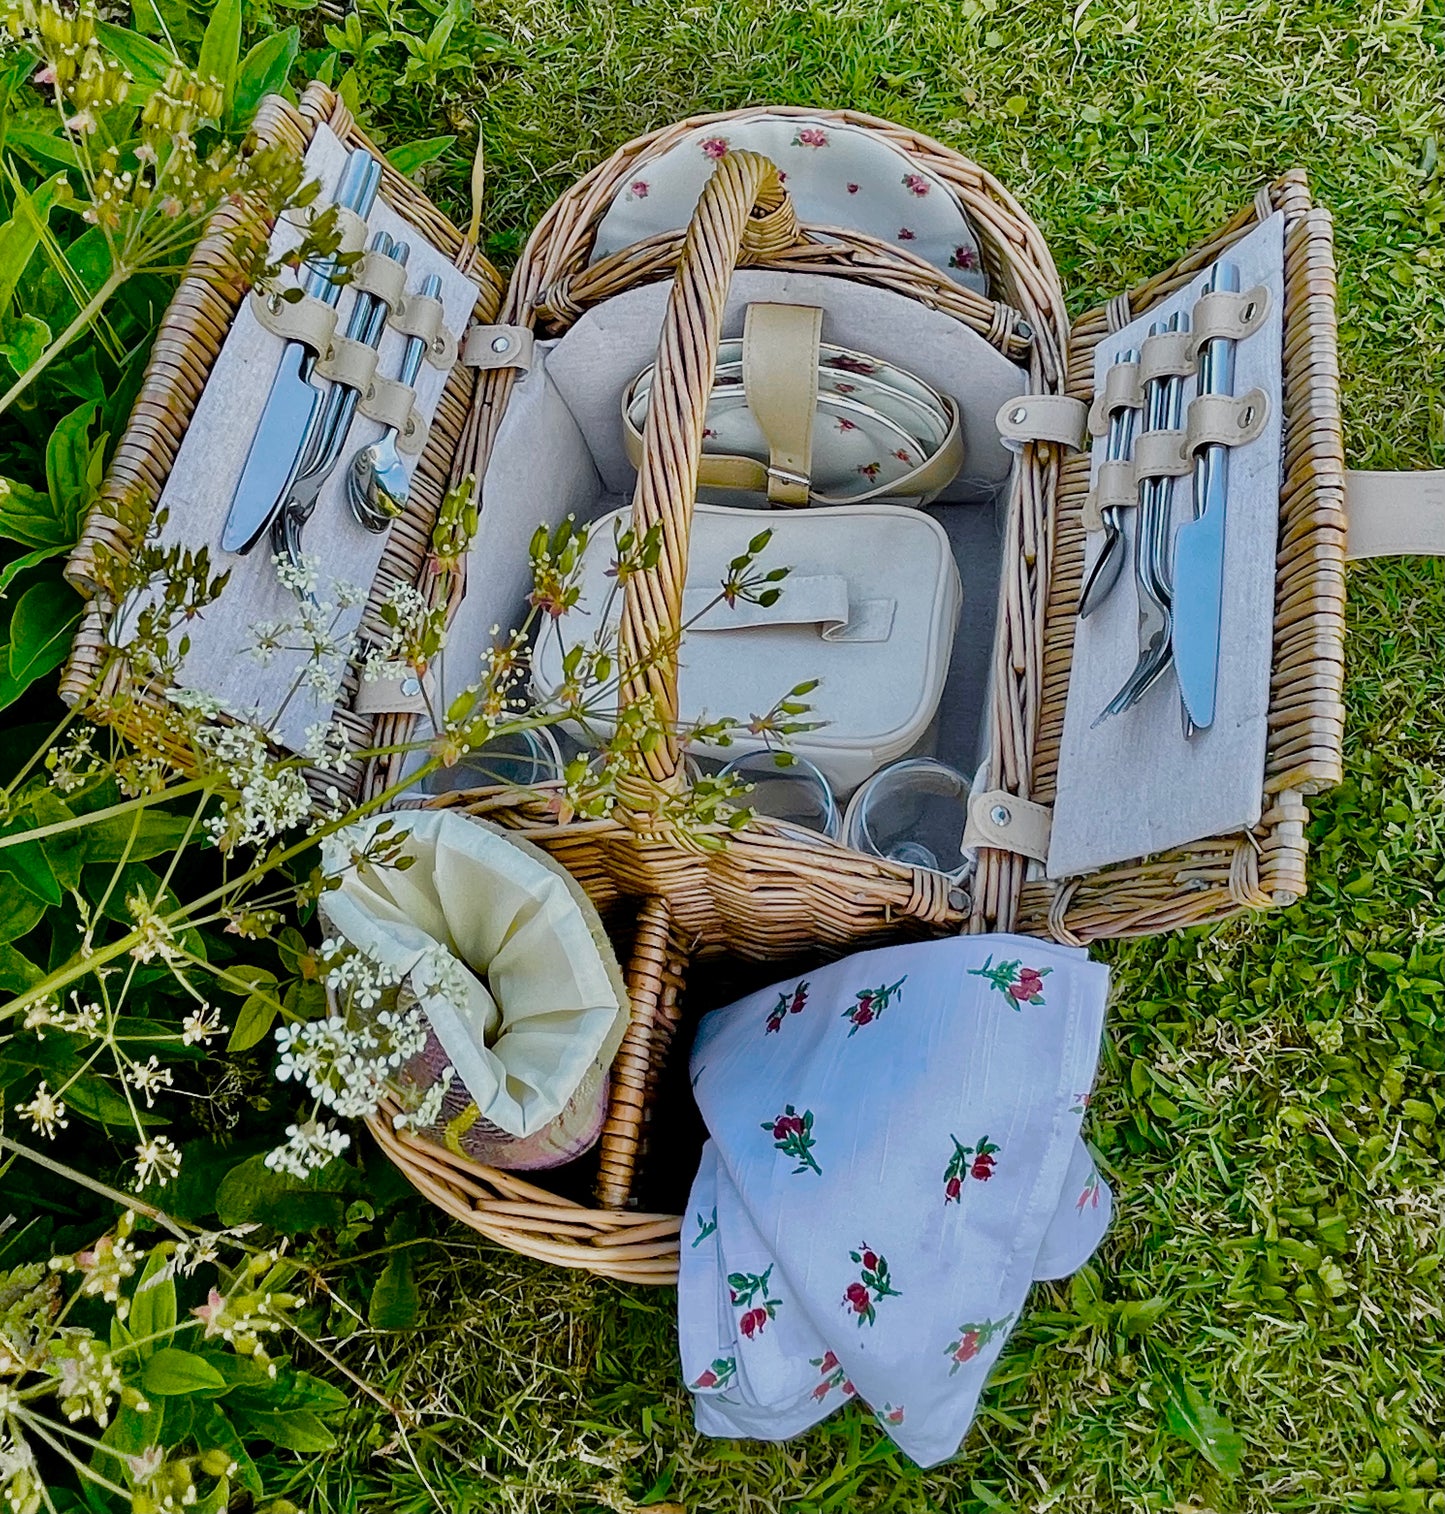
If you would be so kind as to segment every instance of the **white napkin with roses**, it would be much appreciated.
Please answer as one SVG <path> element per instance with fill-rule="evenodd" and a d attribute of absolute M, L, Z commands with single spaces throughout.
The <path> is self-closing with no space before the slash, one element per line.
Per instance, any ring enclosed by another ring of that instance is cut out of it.
<path fill-rule="evenodd" d="M 797 1434 L 852 1398 L 865 1404 L 896 1443 L 922 1466 L 954 1455 L 974 1415 L 981 1390 L 1034 1280 L 1065 1276 L 1087 1260 L 1108 1226 L 1112 1199 L 1079 1135 L 1100 1044 L 1109 973 L 1082 951 L 1024 937 L 975 936 L 872 950 L 776 985 L 704 1018 L 690 1062 L 695 1094 L 710 1133 L 685 1219 L 679 1294 L 680 1354 L 699 1429 L 709 1435 L 781 1439 Z"/>

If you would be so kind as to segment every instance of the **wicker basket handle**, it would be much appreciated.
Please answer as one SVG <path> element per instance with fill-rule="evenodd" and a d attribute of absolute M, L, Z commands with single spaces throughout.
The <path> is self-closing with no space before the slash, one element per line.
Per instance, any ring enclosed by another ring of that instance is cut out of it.
<path fill-rule="evenodd" d="M 688 563 L 690 526 L 696 492 L 705 414 L 713 383 L 724 309 L 732 276 L 742 251 L 763 253 L 781 250 L 798 239 L 797 221 L 774 164 L 758 154 L 742 151 L 723 156 L 703 191 L 687 230 L 661 332 L 654 380 L 649 399 L 632 518 L 639 539 L 655 525 L 661 525 L 662 547 L 656 566 L 631 578 L 625 591 L 620 633 L 620 663 L 625 672 L 620 696 L 624 708 L 650 698 L 667 729 L 666 738 L 644 757 L 648 780 L 670 786 L 679 778 L 681 757 L 674 729 L 678 716 L 678 641 Z"/>

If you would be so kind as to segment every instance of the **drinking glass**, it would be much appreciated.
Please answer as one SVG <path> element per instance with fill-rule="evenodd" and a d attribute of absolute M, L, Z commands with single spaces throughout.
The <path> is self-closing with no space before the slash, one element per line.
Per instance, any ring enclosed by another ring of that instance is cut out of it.
<path fill-rule="evenodd" d="M 918 758 L 901 760 L 879 771 L 860 787 L 849 804 L 844 828 L 846 845 L 892 861 L 961 879 L 972 866 L 961 850 L 969 793 L 969 783 L 960 773 L 933 758 Z"/>
<path fill-rule="evenodd" d="M 560 778 L 563 764 L 557 744 L 549 729 L 539 727 L 497 735 L 483 745 L 467 753 L 452 767 L 439 769 L 428 778 L 426 786 L 431 793 L 496 786 L 530 787 Z"/>
<path fill-rule="evenodd" d="M 731 776 L 754 786 L 743 801 L 757 813 L 786 822 L 792 827 L 822 834 L 830 839 L 837 839 L 840 827 L 840 819 L 835 799 L 827 780 L 817 767 L 805 758 L 797 757 L 787 766 L 778 766 L 771 751 L 760 749 L 743 754 L 729 762 L 720 771 L 719 776 Z"/>

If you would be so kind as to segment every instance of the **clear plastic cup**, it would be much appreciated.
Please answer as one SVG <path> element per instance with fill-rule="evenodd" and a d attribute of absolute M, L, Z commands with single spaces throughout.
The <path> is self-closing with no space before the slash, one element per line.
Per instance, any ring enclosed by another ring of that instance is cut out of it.
<path fill-rule="evenodd" d="M 496 736 L 484 745 L 467 753 L 452 767 L 439 769 L 429 777 L 426 786 L 431 793 L 497 786 L 531 787 L 560 778 L 563 764 L 557 744 L 551 732 L 543 726 Z"/>
<path fill-rule="evenodd" d="M 753 786 L 743 801 L 757 813 L 784 822 L 797 829 L 821 834 L 835 840 L 840 831 L 840 817 L 831 787 L 819 769 L 806 759 L 795 756 L 788 766 L 778 766 L 771 751 L 758 749 L 739 756 L 722 767 L 718 776 L 731 776 Z"/>
<path fill-rule="evenodd" d="M 931 757 L 901 760 L 877 772 L 856 791 L 848 807 L 844 829 L 845 845 L 908 866 L 935 871 L 953 879 L 963 879 L 973 864 L 961 851 L 970 789 L 967 780 L 957 771 Z"/>

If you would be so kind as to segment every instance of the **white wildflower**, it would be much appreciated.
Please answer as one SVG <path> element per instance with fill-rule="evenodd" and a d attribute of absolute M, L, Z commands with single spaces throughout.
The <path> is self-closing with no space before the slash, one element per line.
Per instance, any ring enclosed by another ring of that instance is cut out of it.
<path fill-rule="evenodd" d="M 340 695 L 342 679 L 338 671 L 314 659 L 301 671 L 299 683 L 314 695 L 317 703 L 328 705 L 334 704 Z"/>
<path fill-rule="evenodd" d="M 157 911 L 151 900 L 140 890 L 127 897 L 126 908 L 135 923 L 140 939 L 130 953 L 136 960 L 145 963 L 157 958 L 172 964 L 183 956 L 175 944 L 174 932 Z"/>
<path fill-rule="evenodd" d="M 82 725 L 77 727 L 69 741 L 48 753 L 45 760 L 50 773 L 50 784 L 61 793 L 68 794 L 79 788 L 87 778 L 99 771 L 102 762 L 92 748 L 92 742 L 96 733 L 93 727 Z"/>
<path fill-rule="evenodd" d="M 55 1378 L 62 1411 L 72 1423 L 89 1414 L 103 1429 L 109 1423 L 109 1406 L 121 1389 L 121 1374 L 110 1353 L 99 1348 L 88 1332 L 66 1331 L 52 1348 L 45 1365 L 47 1373 Z"/>
<path fill-rule="evenodd" d="M 121 1283 L 136 1273 L 139 1252 L 127 1239 L 135 1223 L 134 1211 L 125 1211 L 114 1232 L 101 1237 L 93 1247 L 70 1256 L 52 1257 L 48 1266 L 54 1271 L 82 1274 L 81 1295 L 96 1296 L 116 1306 L 117 1317 L 124 1321 L 129 1309 L 129 1301 L 121 1296 Z"/>
<path fill-rule="evenodd" d="M 35 1032 L 38 1040 L 44 1040 L 44 1028 L 57 1025 L 58 1005 L 51 999 L 40 999 L 27 1008 L 22 1024 L 25 1030 Z"/>
<path fill-rule="evenodd" d="M 43 1487 L 33 1451 L 24 1439 L 13 1440 L 0 1429 L 0 1496 L 9 1514 L 38 1514 L 43 1507 Z"/>
<path fill-rule="evenodd" d="M 216 720 L 229 713 L 226 704 L 216 696 L 203 690 L 172 687 L 166 691 L 166 698 L 178 707 L 192 711 L 209 720 Z"/>
<path fill-rule="evenodd" d="M 126 1080 L 145 1097 L 147 1108 L 154 1108 L 156 1093 L 161 1089 L 173 1086 L 173 1078 L 171 1069 L 160 1064 L 153 1053 L 145 1063 L 132 1062 L 125 1072 Z"/>
<path fill-rule="evenodd" d="M 302 754 L 322 771 L 341 773 L 345 771 L 350 759 L 350 746 L 345 729 L 338 721 L 315 723 L 307 727 Z"/>
<path fill-rule="evenodd" d="M 268 1168 L 302 1178 L 325 1166 L 350 1146 L 350 1136 L 318 1119 L 288 1126 L 286 1144 L 269 1152 L 264 1160 Z"/>
<path fill-rule="evenodd" d="M 219 1013 L 208 1003 L 202 1003 L 197 1010 L 188 1015 L 183 1022 L 182 1042 L 187 1045 L 207 1044 L 216 1036 L 224 1032 L 226 1028 L 221 1022 Z"/>
<path fill-rule="evenodd" d="M 365 603 L 367 595 L 365 590 L 345 580 L 338 579 L 333 581 L 331 589 L 331 596 L 338 609 L 348 609 Z"/>
<path fill-rule="evenodd" d="M 54 1010 L 50 1022 L 58 1029 L 91 1039 L 100 1037 L 104 1011 L 97 1001 L 82 1002 L 77 991 L 72 990 L 70 997 L 71 1011 Z"/>
<path fill-rule="evenodd" d="M 283 586 L 302 596 L 313 594 L 318 585 L 320 576 L 320 559 L 316 554 L 302 553 L 294 563 L 289 557 L 279 554 L 272 555 L 272 560 L 278 579 Z"/>
<path fill-rule="evenodd" d="M 209 1232 L 203 1232 L 197 1236 L 180 1241 L 177 1245 L 172 1258 L 173 1265 L 176 1271 L 186 1276 L 191 1276 L 202 1266 L 217 1262 L 219 1255 L 218 1245 L 219 1237 Z"/>
<path fill-rule="evenodd" d="M 437 996 L 456 1009 L 465 1012 L 470 1002 L 471 991 L 475 981 L 466 966 L 442 942 L 435 942 L 421 956 L 413 970 L 413 981 L 419 990 Z"/>
<path fill-rule="evenodd" d="M 46 1080 L 42 1080 L 29 1103 L 19 1103 L 15 1105 L 16 1112 L 29 1119 L 32 1129 L 48 1139 L 53 1138 L 55 1130 L 67 1128 L 66 1105 L 49 1091 Z"/>
<path fill-rule="evenodd" d="M 251 657 L 262 667 L 268 666 L 275 657 L 276 652 L 284 648 L 285 638 L 291 628 L 287 622 L 262 620 L 252 626 L 252 643 L 248 650 Z"/>
<path fill-rule="evenodd" d="M 163 1188 L 178 1174 L 181 1163 L 181 1151 L 164 1135 L 157 1135 L 138 1144 L 135 1149 L 137 1156 L 136 1166 L 137 1182 L 143 1188 L 154 1179 Z"/>
<path fill-rule="evenodd" d="M 440 1120 L 445 1099 L 455 1081 L 455 1069 L 448 1065 L 443 1071 L 439 1080 L 431 1084 L 420 1096 L 412 1107 L 394 1116 L 393 1125 L 395 1129 L 425 1130 L 435 1126 Z"/>

